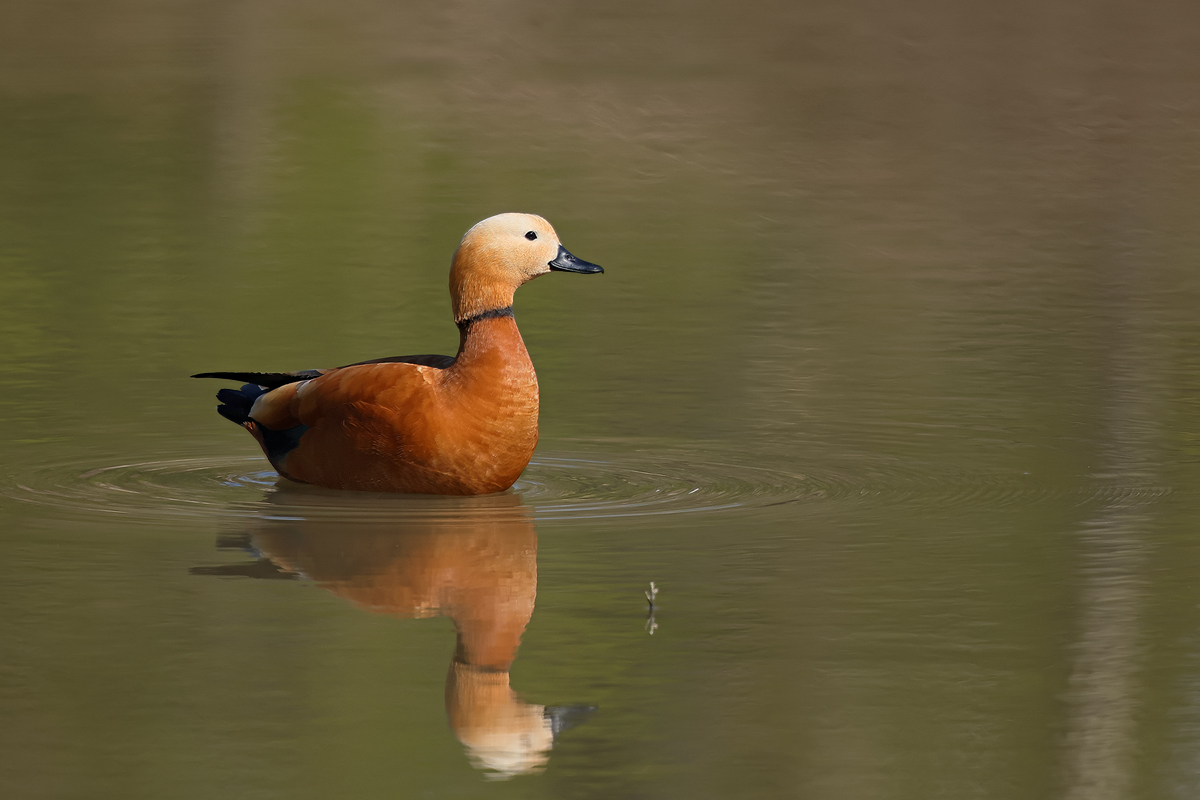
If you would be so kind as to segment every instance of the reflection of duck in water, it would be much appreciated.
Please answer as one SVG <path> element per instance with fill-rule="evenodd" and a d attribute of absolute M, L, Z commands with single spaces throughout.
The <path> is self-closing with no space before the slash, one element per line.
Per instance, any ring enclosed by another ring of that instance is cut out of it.
<path fill-rule="evenodd" d="M 277 506 L 244 538 L 226 544 L 251 547 L 264 558 L 252 564 L 194 568 L 192 573 L 268 577 L 302 577 L 372 612 L 411 618 L 443 615 L 454 621 L 458 643 L 446 682 L 446 706 L 450 724 L 474 765 L 492 771 L 493 777 L 506 777 L 538 770 L 546 763 L 555 736 L 587 713 L 583 707 L 554 708 L 523 702 L 510 686 L 509 670 L 535 605 L 537 539 L 531 516 L 518 497 L 507 495 L 468 499 L 333 495 L 322 491 L 290 490 L 270 495 L 270 502 L 290 506 L 283 514 Z"/>

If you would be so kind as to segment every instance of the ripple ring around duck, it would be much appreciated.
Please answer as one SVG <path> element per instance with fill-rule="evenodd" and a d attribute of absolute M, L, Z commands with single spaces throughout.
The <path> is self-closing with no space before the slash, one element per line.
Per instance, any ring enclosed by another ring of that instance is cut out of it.
<path fill-rule="evenodd" d="M 640 517 L 744 512 L 775 506 L 840 502 L 855 506 L 1004 507 L 1070 497 L 1079 505 L 1113 506 L 1151 502 L 1171 492 L 1169 486 L 1086 483 L 1047 484 L 1023 473 L 961 473 L 924 463 L 905 464 L 885 459 L 859 460 L 833 468 L 824 463 L 820 474 L 804 474 L 746 462 L 743 456 L 717 451 L 709 453 L 674 451 L 658 446 L 625 453 L 537 455 L 509 493 L 520 497 L 522 513 L 532 511 L 537 520 L 616 520 Z M 77 462 L 28 466 L 18 474 L 0 476 L 0 498 L 50 508 L 68 516 L 118 515 L 133 522 L 158 522 L 166 519 L 224 517 L 260 517 L 269 513 L 263 499 L 279 490 L 279 478 L 260 456 L 171 458 L 101 466 Z M 287 484 L 287 491 L 310 492 L 304 507 L 304 516 L 331 515 L 348 522 L 406 518 L 455 517 L 496 513 L 487 495 L 476 498 L 348 492 Z"/>
<path fill-rule="evenodd" d="M 820 499 L 830 496 L 830 486 L 790 473 L 763 468 L 700 461 L 695 459 L 634 456 L 537 456 L 511 490 L 539 520 L 597 519 L 719 512 Z M 245 517 L 262 515 L 264 495 L 276 491 L 278 477 L 260 457 L 194 457 L 125 463 L 99 467 L 76 463 L 47 464 L 4 479 L 0 494 L 15 501 L 53 508 L 72 516 L 116 515 L 146 521 L 185 517 Z M 289 486 L 288 491 L 312 491 L 306 514 L 334 513 L 350 521 L 386 516 L 454 516 L 471 513 L 471 505 L 463 499 L 424 495 L 382 495 Z"/>

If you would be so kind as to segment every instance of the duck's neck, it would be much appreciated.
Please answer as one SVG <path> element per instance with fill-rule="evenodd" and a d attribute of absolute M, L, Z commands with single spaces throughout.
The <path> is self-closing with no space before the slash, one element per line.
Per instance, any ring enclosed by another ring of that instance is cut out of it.
<path fill-rule="evenodd" d="M 517 286 L 503 281 L 492 280 L 474 270 L 460 269 L 457 253 L 450 277 L 450 290 L 454 320 L 460 325 L 466 321 L 499 309 L 511 309 Z"/>
<path fill-rule="evenodd" d="M 511 306 L 486 310 L 458 322 L 460 333 L 460 345 L 454 368 L 459 372 L 495 372 L 495 379 L 520 383 L 532 382 L 536 387 L 536 377 L 522 338 L 516 324 Z"/>

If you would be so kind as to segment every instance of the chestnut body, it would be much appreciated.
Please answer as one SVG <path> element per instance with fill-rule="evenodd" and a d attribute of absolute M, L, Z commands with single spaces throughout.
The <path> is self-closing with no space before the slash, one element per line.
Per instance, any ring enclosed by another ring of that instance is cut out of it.
<path fill-rule="evenodd" d="M 271 463 L 281 474 L 293 480 L 333 488 L 391 492 L 470 495 L 503 491 L 513 484 L 530 461 L 538 440 L 538 386 L 534 369 L 512 316 L 474 322 L 464 334 L 461 350 L 451 367 L 441 368 L 408 363 L 367 364 L 334 370 L 311 380 L 286 385 L 262 397 L 251 412 L 255 424 L 279 430 L 303 425 L 308 427 L 295 448 Z"/>

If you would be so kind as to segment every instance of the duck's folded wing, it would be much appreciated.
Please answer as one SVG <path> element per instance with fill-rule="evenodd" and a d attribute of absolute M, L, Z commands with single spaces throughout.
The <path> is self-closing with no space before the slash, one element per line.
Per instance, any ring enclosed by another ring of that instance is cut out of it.
<path fill-rule="evenodd" d="M 428 395 L 433 375 L 441 369 L 422 364 L 391 359 L 323 371 L 311 380 L 289 383 L 267 392 L 256 398 L 250 413 L 251 418 L 262 425 L 275 430 L 300 425 L 313 426 L 329 415 L 339 419 L 355 418 L 365 406 L 384 407 L 403 407 L 412 402 L 411 395 Z"/>
<path fill-rule="evenodd" d="M 298 382 L 292 382 L 262 394 L 255 399 L 248 415 L 251 420 L 268 429 L 277 431 L 289 429 L 302 424 L 298 416 L 296 392 L 302 384 Z"/>
<path fill-rule="evenodd" d="M 219 413 L 238 424 L 253 422 L 266 429 L 280 431 L 311 424 L 331 411 L 350 403 L 376 400 L 398 387 L 403 395 L 403 380 L 397 385 L 397 373 L 392 365 L 410 365 L 413 370 L 446 369 L 455 362 L 455 358 L 441 355 L 423 354 L 375 359 L 333 369 L 314 369 L 282 373 L 248 372 L 220 372 L 200 373 L 191 377 L 233 380 L 247 384 L 239 390 L 223 389 L 218 393 Z M 299 392 L 301 387 L 322 378 L 310 389 Z"/>

